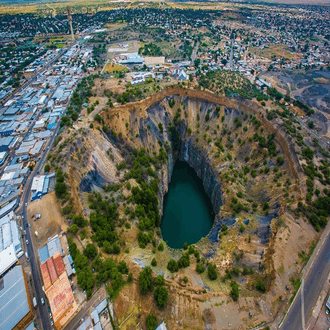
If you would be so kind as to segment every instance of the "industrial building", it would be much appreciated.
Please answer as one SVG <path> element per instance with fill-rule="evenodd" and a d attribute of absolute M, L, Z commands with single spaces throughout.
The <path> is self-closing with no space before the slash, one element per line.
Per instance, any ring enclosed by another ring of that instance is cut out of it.
<path fill-rule="evenodd" d="M 50 180 L 53 178 L 55 178 L 55 173 L 52 173 L 52 174 L 40 176 L 35 176 L 33 179 L 32 185 L 31 188 L 32 193 L 31 197 L 31 201 L 33 201 L 39 198 L 48 192 Z"/>
<path fill-rule="evenodd" d="M 1 257 L 1 252 L 5 250 L 12 245 L 13 245 L 15 253 L 19 253 L 22 249 L 20 240 L 20 236 L 16 220 L 15 219 L 14 213 L 12 210 L 10 213 L 0 218 L 0 259 Z"/>
<path fill-rule="evenodd" d="M 30 324 L 33 319 L 32 306 L 28 293 L 28 289 L 25 274 L 22 265 L 16 265 L 1 276 L 0 283 L 0 330 L 25 329 Z"/>
<path fill-rule="evenodd" d="M 138 52 L 135 52 L 131 53 L 124 53 L 120 55 L 126 59 L 124 59 L 119 61 L 119 63 L 124 64 L 143 64 L 144 60 L 144 58 L 139 56 Z"/>
<path fill-rule="evenodd" d="M 62 258 L 63 252 L 58 235 L 57 234 L 54 238 L 50 239 L 48 243 L 39 250 L 39 255 L 41 263 L 40 267 L 46 295 L 48 299 L 54 323 L 57 329 L 62 329 L 67 324 L 78 309 L 77 302 L 76 304 L 66 270 L 67 269 Z"/>

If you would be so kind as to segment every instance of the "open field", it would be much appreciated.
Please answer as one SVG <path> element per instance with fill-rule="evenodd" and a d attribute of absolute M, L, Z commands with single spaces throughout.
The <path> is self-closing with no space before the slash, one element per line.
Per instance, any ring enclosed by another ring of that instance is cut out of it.
<path fill-rule="evenodd" d="M 249 50 L 252 54 L 256 54 L 258 56 L 264 57 L 270 59 L 276 54 L 276 58 L 280 58 L 283 57 L 289 59 L 291 59 L 295 57 L 287 48 L 285 45 L 270 45 L 269 48 L 260 49 L 256 47 L 250 47 Z"/>
<path fill-rule="evenodd" d="M 31 224 L 31 231 L 35 239 L 35 245 L 38 249 L 47 242 L 48 238 L 54 236 L 54 234 L 59 233 L 62 231 L 66 231 L 67 227 L 68 227 L 66 221 L 61 214 L 59 206 L 56 201 L 55 192 L 52 192 L 39 199 L 28 204 L 28 220 Z M 33 220 L 32 216 L 36 214 L 40 212 L 41 218 L 37 220 Z M 39 236 L 35 238 L 35 231 L 38 231 Z"/>

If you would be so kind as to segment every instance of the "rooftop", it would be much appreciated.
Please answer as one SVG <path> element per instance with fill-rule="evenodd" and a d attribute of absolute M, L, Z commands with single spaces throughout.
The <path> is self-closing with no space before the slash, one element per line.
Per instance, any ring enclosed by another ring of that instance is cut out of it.
<path fill-rule="evenodd" d="M 0 329 L 5 330 L 10 330 L 14 328 L 16 324 L 20 322 L 30 311 L 26 290 L 22 266 L 16 266 L 6 274 L 1 281 L 0 290 Z"/>

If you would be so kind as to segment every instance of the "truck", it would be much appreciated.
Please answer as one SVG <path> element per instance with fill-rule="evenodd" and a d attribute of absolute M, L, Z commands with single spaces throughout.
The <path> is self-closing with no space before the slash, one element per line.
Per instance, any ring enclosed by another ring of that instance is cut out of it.
<path fill-rule="evenodd" d="M 37 298 L 35 297 L 33 297 L 33 307 L 36 308 L 37 306 Z"/>

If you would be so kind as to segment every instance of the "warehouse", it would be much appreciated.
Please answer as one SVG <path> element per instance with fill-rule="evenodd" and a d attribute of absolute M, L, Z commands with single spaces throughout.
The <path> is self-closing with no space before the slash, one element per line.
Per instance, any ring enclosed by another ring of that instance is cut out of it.
<path fill-rule="evenodd" d="M 14 327 L 24 329 L 33 320 L 32 305 L 27 293 L 27 285 L 23 268 L 20 264 L 14 267 L 5 274 L 2 279 L 2 284 L 0 292 L 0 329 L 5 330 L 12 330 Z"/>

